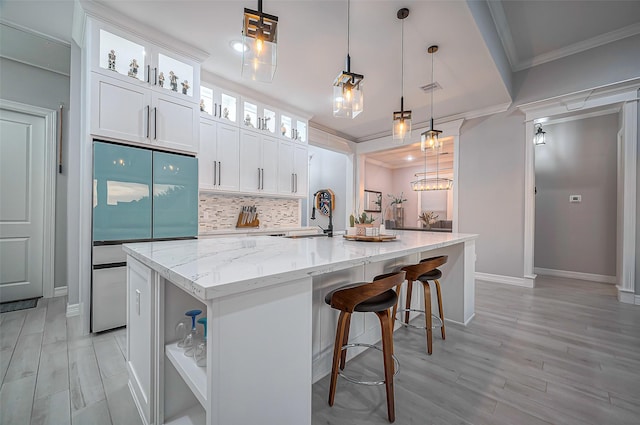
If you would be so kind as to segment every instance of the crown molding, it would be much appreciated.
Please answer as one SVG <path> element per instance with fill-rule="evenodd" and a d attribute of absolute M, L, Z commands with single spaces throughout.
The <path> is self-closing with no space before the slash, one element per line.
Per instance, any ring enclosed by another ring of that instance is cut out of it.
<path fill-rule="evenodd" d="M 522 111 L 526 116 L 525 121 L 535 121 L 548 116 L 561 114 L 585 109 L 589 109 L 612 104 L 638 100 L 638 96 L 637 92 L 640 88 L 640 77 L 611 84 L 596 87 L 589 89 L 558 96 L 543 100 L 516 105 L 516 108 Z"/>
<path fill-rule="evenodd" d="M 486 116 L 488 116 L 507 111 L 512 104 L 512 102 L 506 102 L 500 104 L 494 105 L 479 109 L 445 117 L 442 119 L 447 121 L 460 120 L 469 120 Z"/>
<path fill-rule="evenodd" d="M 534 123 L 535 124 L 539 123 L 547 125 L 551 125 L 563 123 L 590 118 L 618 113 L 622 110 L 622 106 L 620 105 L 614 107 L 593 111 L 571 116 L 551 119 L 543 119 L 535 120 Z"/>
<path fill-rule="evenodd" d="M 517 53 L 513 39 L 511 30 L 509 26 L 503 6 L 501 1 L 486 1 L 487 4 L 497 30 L 498 34 L 512 70 L 513 71 L 515 67 L 519 62 Z"/>
<path fill-rule="evenodd" d="M 640 34 L 640 23 L 636 23 L 631 25 L 572 44 L 540 55 L 535 56 L 529 59 L 517 62 L 512 68 L 514 72 L 516 72 L 539 65 L 569 56 L 626 38 Z M 491 3 L 499 3 L 497 2 L 488 2 Z"/>

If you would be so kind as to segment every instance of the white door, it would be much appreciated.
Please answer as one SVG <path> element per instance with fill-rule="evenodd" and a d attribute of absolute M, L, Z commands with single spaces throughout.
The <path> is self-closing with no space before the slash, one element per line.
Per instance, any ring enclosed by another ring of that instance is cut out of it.
<path fill-rule="evenodd" d="M 260 191 L 262 186 L 261 175 L 262 175 L 261 168 L 262 163 L 261 158 L 261 140 L 259 135 L 251 131 L 241 131 L 240 150 L 240 158 L 242 158 L 240 165 L 240 190 L 244 192 L 256 193 Z"/>
<path fill-rule="evenodd" d="M 45 118 L 1 109 L 0 114 L 0 303 L 43 296 L 44 230 L 45 187 L 46 149 Z M 45 276 L 47 280 L 54 276 Z"/>
<path fill-rule="evenodd" d="M 279 144 L 278 177 L 278 193 L 285 195 L 292 195 L 295 187 L 293 166 L 294 156 L 294 148 L 292 142 L 280 141 Z"/>
<path fill-rule="evenodd" d="M 199 182 L 200 188 L 206 189 L 210 189 L 214 188 L 214 172 L 215 171 L 213 164 L 215 160 L 216 148 L 216 123 L 211 120 L 201 120 L 200 125 L 200 139 L 198 157 Z"/>
<path fill-rule="evenodd" d="M 278 140 L 272 137 L 263 136 L 262 141 L 262 190 L 267 193 L 277 193 L 277 180 L 278 158 Z"/>
<path fill-rule="evenodd" d="M 169 148 L 188 152 L 197 153 L 199 144 L 198 133 L 200 118 L 200 111 L 196 109 L 195 105 L 187 101 L 176 99 L 172 96 L 161 95 L 154 93 L 152 97 L 151 121 L 154 127 L 150 130 L 150 137 L 152 137 L 152 143 Z"/>
<path fill-rule="evenodd" d="M 309 166 L 308 149 L 306 145 L 304 146 L 295 146 L 294 157 L 294 191 L 296 195 L 307 196 L 308 190 L 308 168 Z"/>

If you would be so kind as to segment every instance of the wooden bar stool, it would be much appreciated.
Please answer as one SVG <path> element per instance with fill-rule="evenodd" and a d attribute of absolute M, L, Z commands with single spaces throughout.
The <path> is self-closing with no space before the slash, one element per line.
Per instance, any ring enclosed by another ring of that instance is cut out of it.
<path fill-rule="evenodd" d="M 351 382 L 369 385 L 380 385 L 385 384 L 386 388 L 388 418 L 391 423 L 395 421 L 393 378 L 399 370 L 399 366 L 393 354 L 393 319 L 389 314 L 389 309 L 396 306 L 398 298 L 393 288 L 399 289 L 405 279 L 405 272 L 401 271 L 378 276 L 371 282 L 362 282 L 348 285 L 329 292 L 325 297 L 325 302 L 335 309 L 340 310 L 337 327 L 332 366 L 328 405 L 333 406 L 335 396 L 338 374 Z M 382 337 L 382 350 L 384 361 L 384 381 L 366 382 L 358 381 L 338 371 L 345 369 L 346 351 L 349 347 L 364 346 L 380 350 L 381 348 L 367 344 L 348 344 L 350 319 L 353 312 L 374 312 L 378 317 L 380 321 Z"/>
<path fill-rule="evenodd" d="M 441 327 L 441 335 L 443 340 L 446 338 L 445 329 L 441 290 L 439 279 L 442 277 L 442 272 L 436 268 L 447 262 L 448 256 L 444 255 L 421 260 L 418 264 L 401 267 L 401 270 L 406 271 L 407 287 L 405 308 L 401 309 L 394 308 L 393 315 L 395 321 L 397 312 L 405 312 L 403 325 L 421 329 L 426 329 L 427 349 L 427 354 L 432 354 L 432 339 L 433 329 L 437 327 Z M 416 309 L 411 309 L 411 304 L 412 286 L 414 281 L 418 281 L 422 283 L 424 292 L 424 310 Z M 416 326 L 409 323 L 409 316 L 411 312 L 421 313 L 425 315 L 425 327 Z M 431 281 L 435 283 L 438 306 L 438 310 L 439 316 L 433 315 L 431 305 L 431 292 L 430 283 Z M 433 318 L 438 322 L 434 327 Z"/>

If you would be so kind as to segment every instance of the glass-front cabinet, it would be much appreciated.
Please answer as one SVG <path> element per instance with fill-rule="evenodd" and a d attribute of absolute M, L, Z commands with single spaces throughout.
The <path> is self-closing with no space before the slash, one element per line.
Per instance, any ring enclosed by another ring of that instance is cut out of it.
<path fill-rule="evenodd" d="M 208 118 L 215 118 L 220 121 L 237 125 L 238 121 L 238 116 L 239 96 L 234 93 L 215 86 L 201 86 L 200 90 L 201 92 L 200 108 L 202 116 Z"/>
<path fill-rule="evenodd" d="M 307 121 L 289 114 L 287 113 L 282 113 L 281 115 L 280 136 L 285 138 L 289 140 L 295 140 L 303 143 L 307 143 Z"/>
<path fill-rule="evenodd" d="M 136 80 L 147 85 L 181 97 L 183 96 L 192 100 L 197 99 L 199 95 L 200 68 L 198 63 L 162 48 L 135 36 L 124 32 L 105 24 L 94 22 L 93 41 L 93 51 L 98 53 L 94 56 L 92 67 L 94 71 L 129 82 Z"/>
<path fill-rule="evenodd" d="M 276 109 L 272 107 L 250 99 L 245 98 L 242 102 L 242 107 L 243 111 L 242 116 L 241 127 L 251 129 L 258 130 L 273 135 L 277 135 L 277 125 L 278 113 Z"/>

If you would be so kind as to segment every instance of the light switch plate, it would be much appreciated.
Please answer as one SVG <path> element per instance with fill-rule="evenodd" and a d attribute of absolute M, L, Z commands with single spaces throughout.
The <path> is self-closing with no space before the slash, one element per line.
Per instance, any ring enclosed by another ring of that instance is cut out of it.
<path fill-rule="evenodd" d="M 569 199 L 570 203 L 580 203 L 581 201 L 581 195 L 570 195 Z"/>

